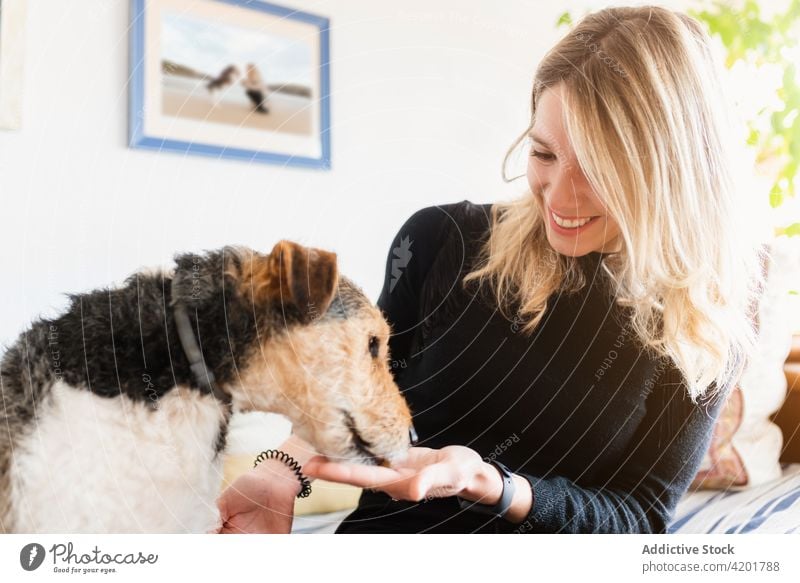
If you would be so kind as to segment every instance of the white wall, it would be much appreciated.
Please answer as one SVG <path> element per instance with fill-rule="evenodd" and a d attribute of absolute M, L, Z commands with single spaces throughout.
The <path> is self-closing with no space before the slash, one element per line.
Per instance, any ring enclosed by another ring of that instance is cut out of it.
<path fill-rule="evenodd" d="M 333 171 L 323 172 L 127 149 L 126 145 L 129 5 L 127 0 L 31 0 L 28 4 L 23 128 L 16 132 L 0 131 L 0 186 L 3 222 L 0 231 L 0 268 L 4 291 L 0 309 L 0 343 L 10 343 L 37 314 L 53 314 L 67 304 L 63 292 L 77 292 L 117 282 L 141 266 L 168 264 L 176 251 L 201 250 L 235 242 L 266 251 L 281 237 L 337 251 L 342 269 L 376 300 L 390 239 L 404 219 L 420 206 L 465 199 L 487 202 L 519 193 L 521 184 L 503 185 L 499 170 L 503 153 L 527 121 L 530 83 L 537 61 L 559 36 L 553 23 L 565 7 L 579 14 L 587 2 L 483 2 L 406 0 L 402 2 L 289 0 L 287 5 L 331 17 L 332 141 Z"/>

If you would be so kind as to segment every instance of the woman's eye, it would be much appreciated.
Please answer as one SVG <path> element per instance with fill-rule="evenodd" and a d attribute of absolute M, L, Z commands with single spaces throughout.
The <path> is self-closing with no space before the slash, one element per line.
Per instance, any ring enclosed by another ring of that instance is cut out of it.
<path fill-rule="evenodd" d="M 555 160 L 555 156 L 552 154 L 535 150 L 531 150 L 531 156 L 547 162 Z"/>
<path fill-rule="evenodd" d="M 380 347 L 378 338 L 375 336 L 371 336 L 369 339 L 369 351 L 372 357 L 375 358 L 379 355 L 379 348 Z"/>

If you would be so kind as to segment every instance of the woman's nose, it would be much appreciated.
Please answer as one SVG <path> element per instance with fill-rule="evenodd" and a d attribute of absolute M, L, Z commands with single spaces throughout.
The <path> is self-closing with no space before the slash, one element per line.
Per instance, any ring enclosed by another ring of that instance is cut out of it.
<path fill-rule="evenodd" d="M 415 445 L 418 441 L 418 436 L 414 427 L 412 423 L 409 428 L 409 438 L 411 446 Z"/>
<path fill-rule="evenodd" d="M 549 202 L 551 207 L 558 210 L 565 210 L 570 209 L 581 212 L 582 207 L 588 206 L 587 204 L 591 197 L 592 188 L 590 183 L 583 172 L 577 166 L 572 166 L 562 170 L 558 175 L 551 180 Z"/>

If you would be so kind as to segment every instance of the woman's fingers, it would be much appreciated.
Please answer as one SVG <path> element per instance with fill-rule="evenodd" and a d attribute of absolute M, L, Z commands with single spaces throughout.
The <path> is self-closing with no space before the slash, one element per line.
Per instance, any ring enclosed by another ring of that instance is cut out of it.
<path fill-rule="evenodd" d="M 394 498 L 416 501 L 449 495 L 448 492 L 452 489 L 451 485 L 452 477 L 446 464 L 435 463 L 428 466 L 424 466 L 420 469 L 409 470 L 400 472 L 401 478 L 385 485 L 382 489 Z"/>
<path fill-rule="evenodd" d="M 394 498 L 419 501 L 425 498 L 446 497 L 458 490 L 453 471 L 452 464 L 442 463 L 433 463 L 416 467 L 407 467 L 398 469 L 349 463 L 333 462 L 322 456 L 316 456 L 305 463 L 302 471 L 309 476 L 335 482 L 344 483 L 363 488 L 382 490 Z M 430 455 L 430 451 L 418 452 L 419 459 Z"/>
<path fill-rule="evenodd" d="M 303 465 L 303 472 L 308 476 L 336 482 L 345 483 L 364 488 L 378 488 L 395 482 L 401 477 L 396 470 L 380 466 L 368 466 L 359 464 L 332 462 L 321 456 L 314 456 Z"/>
<path fill-rule="evenodd" d="M 396 469 L 408 468 L 409 469 L 420 469 L 438 460 L 439 450 L 425 447 L 410 447 L 402 457 L 397 459 L 392 463 L 392 467 Z"/>

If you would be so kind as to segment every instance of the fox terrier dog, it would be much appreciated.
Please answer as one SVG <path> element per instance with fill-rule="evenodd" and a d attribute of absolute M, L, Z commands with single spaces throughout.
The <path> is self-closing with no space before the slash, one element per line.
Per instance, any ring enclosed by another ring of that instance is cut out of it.
<path fill-rule="evenodd" d="M 283 240 L 268 255 L 233 245 L 201 254 L 178 254 L 172 271 L 135 273 L 121 287 L 70 295 L 70 306 L 57 318 L 36 320 L 0 359 L 0 532 L 122 533 L 209 532 L 218 522 L 216 500 L 222 487 L 222 467 L 229 421 L 235 412 L 260 411 L 282 414 L 292 422 L 293 432 L 330 458 L 369 464 L 384 464 L 405 454 L 413 437 L 410 412 L 390 370 L 387 343 L 391 328 L 380 312 L 354 283 L 338 273 L 336 254 Z"/>

